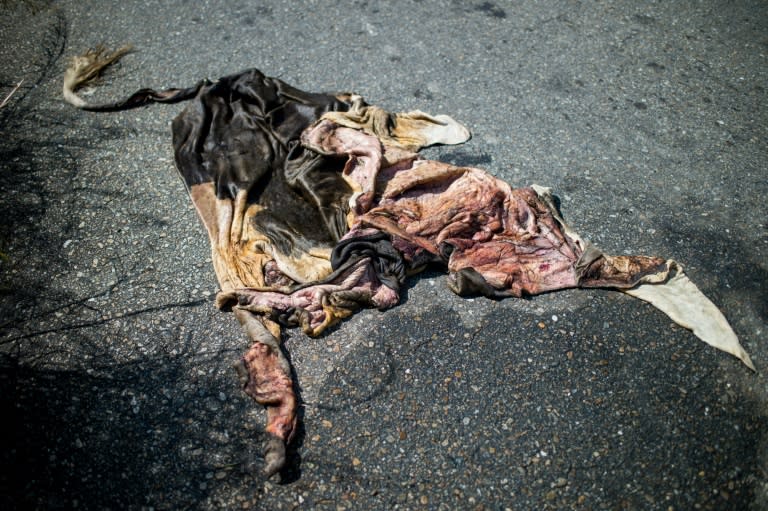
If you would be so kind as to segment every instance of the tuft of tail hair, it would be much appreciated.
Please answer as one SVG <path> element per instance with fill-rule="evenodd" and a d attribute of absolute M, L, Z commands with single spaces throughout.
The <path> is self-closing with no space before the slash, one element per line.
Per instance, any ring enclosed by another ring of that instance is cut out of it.
<path fill-rule="evenodd" d="M 87 50 L 82 54 L 72 58 L 68 67 L 65 72 L 63 84 L 63 96 L 66 101 L 79 108 L 87 107 L 88 103 L 76 94 L 77 90 L 85 85 L 92 83 L 100 76 L 103 70 L 117 61 L 132 50 L 132 45 L 125 45 L 112 52 L 107 51 L 103 44 Z"/>

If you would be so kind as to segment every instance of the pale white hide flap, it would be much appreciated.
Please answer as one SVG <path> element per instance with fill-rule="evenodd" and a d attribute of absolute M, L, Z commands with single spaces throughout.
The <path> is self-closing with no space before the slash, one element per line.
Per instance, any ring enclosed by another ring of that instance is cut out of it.
<path fill-rule="evenodd" d="M 675 274 L 663 283 L 647 283 L 641 284 L 631 289 L 621 290 L 628 294 L 648 302 L 666 314 L 678 324 L 692 331 L 695 335 L 708 344 L 714 347 L 737 357 L 752 370 L 756 370 L 748 354 L 741 345 L 735 333 L 722 313 L 698 288 L 685 274 L 680 266 L 670 260 L 676 269 Z"/>

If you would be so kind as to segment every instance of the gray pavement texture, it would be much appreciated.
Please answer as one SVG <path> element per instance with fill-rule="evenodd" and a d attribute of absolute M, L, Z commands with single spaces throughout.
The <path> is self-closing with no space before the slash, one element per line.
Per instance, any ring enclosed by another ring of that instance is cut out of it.
<path fill-rule="evenodd" d="M 768 347 L 768 236 L 765 198 L 768 193 L 768 4 L 762 0 L 646 2 L 629 1 L 341 1 L 337 2 L 66 0 L 1 2 L 0 91 L 3 98 L 24 80 L 0 111 L 0 411 L 3 423 L 0 509 L 556 509 L 717 510 L 768 509 Z M 206 237 L 173 166 L 168 124 L 183 106 L 164 105 L 109 115 L 80 112 L 60 100 L 60 80 L 68 58 L 101 42 L 111 47 L 130 42 L 137 49 L 107 74 L 91 99 L 116 99 L 143 87 L 185 86 L 254 67 L 310 91 L 355 91 L 391 111 L 417 109 L 450 115 L 470 127 L 474 138 L 463 146 L 430 148 L 425 157 L 485 168 L 516 185 L 551 185 L 571 226 L 607 252 L 673 256 L 726 314 L 759 369 L 754 375 L 734 359 L 707 346 L 649 306 L 616 292 L 573 290 L 519 300 L 458 299 L 435 270 L 411 280 L 398 308 L 364 311 L 317 339 L 289 330 L 284 337 L 302 399 L 302 428 L 279 480 L 264 480 L 260 475 L 264 412 L 239 391 L 231 365 L 248 345 L 233 316 L 213 309 L 216 286 Z"/>

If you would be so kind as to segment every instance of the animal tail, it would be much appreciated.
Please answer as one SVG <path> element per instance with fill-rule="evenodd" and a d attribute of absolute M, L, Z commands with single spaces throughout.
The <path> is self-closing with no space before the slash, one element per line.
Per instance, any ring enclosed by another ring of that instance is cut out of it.
<path fill-rule="evenodd" d="M 176 103 L 195 97 L 200 88 L 210 83 L 205 79 L 193 87 L 180 89 L 174 88 L 158 91 L 146 88 L 137 91 L 128 97 L 119 101 L 93 104 L 86 101 L 75 93 L 78 89 L 96 80 L 106 68 L 117 61 L 132 50 L 131 45 L 125 45 L 112 52 L 107 51 L 104 46 L 100 45 L 95 48 L 89 49 L 82 54 L 71 59 L 70 64 L 65 72 L 63 84 L 63 96 L 67 102 L 81 109 L 91 111 L 109 112 L 126 110 L 143 106 L 153 103 Z"/>

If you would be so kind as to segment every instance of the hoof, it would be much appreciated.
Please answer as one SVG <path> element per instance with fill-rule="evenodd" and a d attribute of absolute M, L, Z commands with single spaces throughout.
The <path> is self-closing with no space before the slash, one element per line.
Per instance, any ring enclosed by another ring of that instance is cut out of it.
<path fill-rule="evenodd" d="M 286 465 L 286 447 L 284 441 L 280 438 L 270 434 L 265 446 L 265 453 L 264 458 L 265 462 L 264 471 L 265 477 L 269 478 L 280 471 Z"/>
<path fill-rule="evenodd" d="M 250 379 L 247 365 L 245 360 L 241 359 L 233 363 L 233 368 L 236 372 L 238 377 L 238 381 L 243 389 L 246 387 Z"/>

